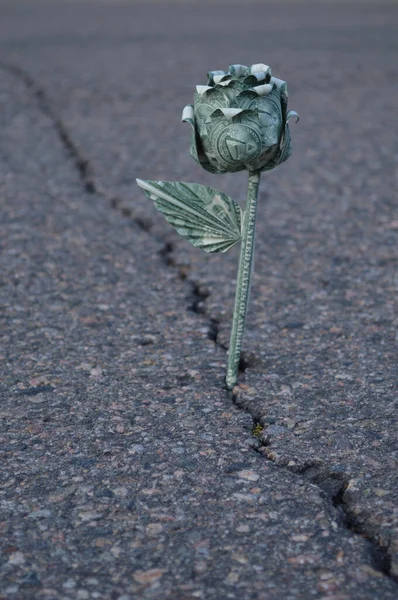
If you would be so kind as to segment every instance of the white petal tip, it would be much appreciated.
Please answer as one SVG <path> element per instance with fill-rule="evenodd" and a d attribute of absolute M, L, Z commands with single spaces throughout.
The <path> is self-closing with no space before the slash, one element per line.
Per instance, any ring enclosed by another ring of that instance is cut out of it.
<path fill-rule="evenodd" d="M 241 77 L 247 70 L 247 66 L 238 64 L 236 64 L 230 66 L 230 71 L 233 71 L 236 77 Z"/>
<path fill-rule="evenodd" d="M 183 110 L 181 119 L 182 121 L 186 121 L 194 119 L 194 111 L 192 105 L 186 105 Z"/>
<path fill-rule="evenodd" d="M 237 108 L 221 108 L 222 113 L 228 118 L 231 119 L 239 114 L 243 112 L 243 109 Z"/>
<path fill-rule="evenodd" d="M 273 85 L 271 84 L 263 84 L 265 85 L 256 86 L 252 89 L 260 96 L 263 96 L 268 94 L 272 91 L 273 87 Z"/>
<path fill-rule="evenodd" d="M 300 119 L 300 118 L 299 114 L 295 111 L 289 111 L 289 112 L 287 115 L 287 121 L 288 123 L 290 119 L 294 117 L 295 119 L 295 123 L 298 123 Z"/>
<path fill-rule="evenodd" d="M 273 77 L 271 77 L 270 83 L 274 83 L 279 90 L 282 86 L 286 85 L 286 82 L 283 80 Z"/>
<path fill-rule="evenodd" d="M 267 65 L 260 63 L 252 65 L 250 71 L 252 74 L 264 72 L 267 73 L 270 69 L 271 68 Z"/>
<path fill-rule="evenodd" d="M 197 85 L 196 88 L 196 90 L 199 95 L 203 95 L 204 93 L 212 88 L 211 86 L 201 85 Z"/>

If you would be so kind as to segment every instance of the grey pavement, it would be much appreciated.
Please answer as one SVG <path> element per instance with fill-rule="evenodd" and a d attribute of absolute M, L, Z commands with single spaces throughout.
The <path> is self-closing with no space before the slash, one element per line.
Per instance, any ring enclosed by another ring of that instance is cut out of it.
<path fill-rule="evenodd" d="M 224 3 L 15 3 L 0 5 L 0 182 L 1 314 L 0 380 L 1 406 L 0 599 L 274 599 L 395 599 L 398 595 L 397 291 L 398 181 L 396 4 L 245 3 L 228 10 Z M 237 248 L 222 256 L 207 256 L 181 240 L 135 185 L 135 177 L 203 182 L 244 199 L 245 174 L 215 177 L 202 171 L 188 155 L 190 129 L 179 122 L 181 110 L 209 69 L 224 68 L 235 62 L 272 64 L 274 74 L 288 81 L 291 106 L 302 118 L 292 130 L 294 153 L 287 163 L 263 177 L 258 223 L 255 273 L 239 384 L 229 396 L 223 386 L 238 255 Z"/>

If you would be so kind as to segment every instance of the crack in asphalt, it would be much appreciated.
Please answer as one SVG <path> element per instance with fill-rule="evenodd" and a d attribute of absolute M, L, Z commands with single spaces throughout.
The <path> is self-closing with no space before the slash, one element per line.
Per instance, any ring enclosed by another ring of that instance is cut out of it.
<path fill-rule="evenodd" d="M 265 459 L 273 464 L 276 468 L 286 470 L 307 481 L 316 487 L 321 496 L 334 511 L 335 521 L 339 527 L 366 540 L 371 565 L 374 569 L 398 584 L 398 578 L 391 571 L 391 557 L 389 553 L 389 548 L 380 543 L 368 530 L 365 523 L 360 522 L 345 494 L 349 484 L 348 480 L 329 471 L 325 470 L 325 464 L 310 463 L 299 470 L 277 464 L 271 448 L 271 442 L 255 434 L 256 428 L 263 430 L 264 416 L 260 413 L 255 414 L 240 401 L 236 392 L 227 390 L 228 396 L 237 408 L 250 414 L 253 419 L 253 442 L 252 449 L 260 454 Z M 192 287 L 191 292 L 191 302 L 187 308 L 199 315 L 205 315 L 209 321 L 208 336 L 217 346 L 227 352 L 229 348 L 219 340 L 220 322 L 208 314 L 205 303 L 211 292 L 198 281 L 188 280 Z M 174 268 L 180 280 L 187 280 L 187 266 L 179 267 L 173 255 L 175 248 L 172 242 L 167 242 L 161 252 L 166 266 Z M 248 356 L 242 351 L 238 372 L 242 373 L 256 362 L 255 356 Z"/>
<path fill-rule="evenodd" d="M 219 340 L 220 322 L 208 314 L 206 308 L 206 300 L 212 293 L 198 281 L 189 279 L 189 265 L 178 265 L 173 255 L 175 248 L 174 244 L 150 233 L 152 222 L 148 219 L 134 215 L 130 208 L 123 206 L 123 200 L 106 192 L 97 181 L 91 164 L 78 147 L 61 118 L 53 109 L 45 91 L 26 70 L 18 66 L 0 61 L 0 69 L 11 74 L 21 80 L 31 92 L 37 102 L 39 109 L 52 123 L 64 147 L 72 159 L 85 191 L 105 198 L 113 209 L 119 211 L 124 217 L 131 218 L 134 223 L 158 242 L 164 243 L 159 253 L 165 265 L 175 270 L 179 279 L 188 283 L 191 287 L 189 302 L 187 309 L 208 319 L 208 338 L 227 353 L 228 347 Z M 388 548 L 383 545 L 369 533 L 365 523 L 359 521 L 345 496 L 349 481 L 332 473 L 321 469 L 319 464 L 309 464 L 300 469 L 294 469 L 287 466 L 276 464 L 271 441 L 261 438 L 264 420 L 264 415 L 254 413 L 241 402 L 236 392 L 226 390 L 227 395 L 237 408 L 249 413 L 253 419 L 253 450 L 257 452 L 266 460 L 271 462 L 275 468 L 286 470 L 314 485 L 323 499 L 328 502 L 330 508 L 334 511 L 335 521 L 339 527 L 367 541 L 371 567 L 398 584 L 398 578 L 391 573 L 391 559 Z M 240 374 L 256 362 L 256 357 L 242 352 L 239 368 Z"/>
<path fill-rule="evenodd" d="M 27 71 L 16 65 L 10 64 L 0 61 L 0 69 L 14 76 L 23 82 L 30 91 L 37 102 L 39 110 L 51 121 L 64 147 L 70 156 L 74 164 L 85 190 L 89 194 L 94 194 L 103 197 L 110 203 L 112 207 L 118 210 L 126 217 L 131 217 L 140 228 L 145 231 L 149 231 L 152 225 L 150 221 L 134 215 L 131 209 L 122 206 L 122 200 L 118 197 L 109 195 L 96 181 L 91 163 L 83 154 L 72 138 L 67 128 L 62 120 L 52 107 L 48 99 L 46 91 L 35 80 Z"/>
<path fill-rule="evenodd" d="M 300 468 L 277 464 L 275 455 L 272 450 L 272 442 L 261 435 L 264 429 L 264 417 L 260 415 L 255 415 L 240 402 L 237 394 L 232 391 L 230 395 L 232 401 L 238 409 L 248 412 L 253 417 L 253 427 L 252 432 L 258 441 L 257 445 L 253 445 L 253 449 L 262 455 L 268 461 L 272 463 L 275 467 L 292 473 L 313 485 L 317 488 L 322 498 L 326 500 L 335 512 L 335 521 L 340 528 L 350 531 L 354 535 L 359 536 L 367 542 L 371 567 L 398 584 L 398 577 L 391 572 L 392 559 L 389 550 L 389 546 L 384 545 L 368 531 L 366 524 L 360 521 L 345 494 L 349 486 L 349 480 L 335 473 L 325 470 L 325 465 L 318 462 L 310 462 Z"/>
<path fill-rule="evenodd" d="M 208 314 L 205 304 L 206 300 L 211 294 L 209 289 L 198 281 L 189 278 L 189 267 L 186 265 L 178 265 L 173 255 L 175 248 L 174 244 L 168 240 L 160 252 L 161 257 L 167 266 L 176 269 L 179 279 L 183 281 L 187 281 L 191 286 L 190 302 L 187 309 L 199 315 L 205 315 L 209 322 L 207 335 L 216 345 L 226 352 L 228 352 L 228 346 L 220 340 L 219 334 L 220 332 L 220 321 Z M 242 350 L 239 365 L 239 374 L 243 373 L 256 362 L 251 355 L 249 356 Z"/>

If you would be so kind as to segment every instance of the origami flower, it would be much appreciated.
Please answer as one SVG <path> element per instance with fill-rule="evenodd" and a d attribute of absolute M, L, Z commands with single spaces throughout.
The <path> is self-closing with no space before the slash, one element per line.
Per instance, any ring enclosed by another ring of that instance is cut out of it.
<path fill-rule="evenodd" d="M 271 68 L 263 64 L 249 66 L 231 65 L 228 71 L 213 71 L 208 73 L 208 84 L 197 86 L 193 104 L 184 108 L 182 120 L 190 123 L 193 129 L 190 155 L 205 169 L 212 173 L 229 173 L 248 170 L 248 187 L 246 204 L 243 212 L 237 201 L 209 186 L 178 181 L 158 181 L 137 179 L 138 184 L 177 232 L 197 248 L 212 253 L 225 252 L 235 244 L 241 242 L 235 301 L 228 356 L 226 383 L 227 389 L 233 389 L 237 381 L 245 322 L 253 267 L 256 217 L 261 172 L 274 168 L 289 158 L 291 151 L 291 141 L 288 122 L 292 115 L 299 119 L 297 112 L 287 110 L 288 99 L 286 82 L 271 76 Z"/>
<path fill-rule="evenodd" d="M 291 155 L 291 141 L 288 122 L 293 115 L 298 121 L 298 114 L 294 111 L 287 111 L 288 96 L 286 82 L 271 76 L 271 68 L 263 63 L 248 67 L 241 65 L 231 65 L 228 71 L 213 71 L 208 73 L 208 85 L 197 85 L 193 105 L 185 106 L 181 120 L 191 123 L 193 130 L 191 149 L 191 155 L 204 169 L 213 173 L 225 173 L 243 170 L 256 171 L 270 170 L 286 160 Z"/>

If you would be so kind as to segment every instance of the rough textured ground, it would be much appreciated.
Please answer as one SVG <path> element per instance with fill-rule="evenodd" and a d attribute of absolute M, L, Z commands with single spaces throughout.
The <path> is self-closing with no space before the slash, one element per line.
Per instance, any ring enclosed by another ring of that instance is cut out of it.
<path fill-rule="evenodd" d="M 223 5 L 26 5 L 2 4 L 0 23 L 2 62 L 0 70 L 1 336 L 2 487 L 0 592 L 4 598 L 177 598 L 332 598 L 336 600 L 398 597 L 396 370 L 398 205 L 396 200 L 398 143 L 395 109 L 398 7 L 363 5 L 256 4 L 251 10 L 236 5 L 228 15 Z M 216 178 L 201 171 L 188 155 L 190 128 L 179 124 L 179 114 L 208 69 L 261 61 L 271 64 L 276 74 L 288 80 L 292 107 L 300 112 L 302 121 L 293 131 L 294 157 L 264 178 L 258 226 L 255 275 L 240 384 L 229 398 L 222 388 L 237 263 L 237 249 L 223 256 L 207 256 L 181 242 L 134 184 L 135 176 L 205 182 L 243 198 L 246 184 L 243 174 Z"/>

